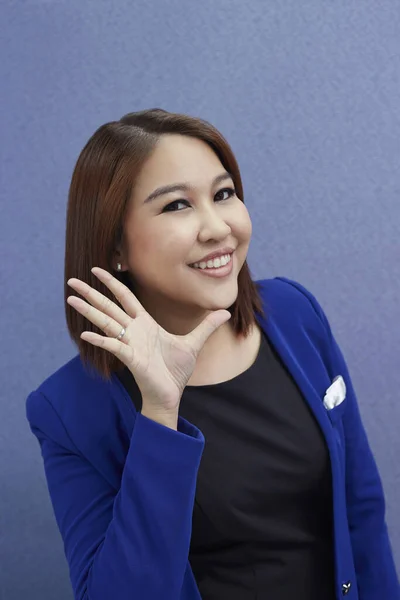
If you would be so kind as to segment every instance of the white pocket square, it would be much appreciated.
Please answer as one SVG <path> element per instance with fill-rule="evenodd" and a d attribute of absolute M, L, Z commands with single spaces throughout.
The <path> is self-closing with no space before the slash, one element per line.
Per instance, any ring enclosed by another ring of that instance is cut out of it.
<path fill-rule="evenodd" d="M 330 410 L 339 405 L 343 402 L 346 396 L 346 386 L 342 376 L 340 375 L 335 377 L 332 384 L 326 391 L 325 397 L 323 402 L 326 409 Z"/>

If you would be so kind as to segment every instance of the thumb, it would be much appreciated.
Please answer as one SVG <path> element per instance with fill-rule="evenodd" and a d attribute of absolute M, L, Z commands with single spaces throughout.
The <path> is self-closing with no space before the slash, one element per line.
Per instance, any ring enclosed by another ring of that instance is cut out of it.
<path fill-rule="evenodd" d="M 222 309 L 213 312 L 206 317 L 195 329 L 186 336 L 189 343 L 196 354 L 200 352 L 206 341 L 212 333 L 231 318 L 231 314 L 228 310 Z"/>

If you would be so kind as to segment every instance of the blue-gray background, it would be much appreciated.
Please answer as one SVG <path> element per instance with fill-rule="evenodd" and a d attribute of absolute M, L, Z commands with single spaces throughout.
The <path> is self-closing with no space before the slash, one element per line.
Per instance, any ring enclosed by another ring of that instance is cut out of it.
<path fill-rule="evenodd" d="M 28 393 L 76 352 L 66 332 L 63 303 L 63 262 L 66 200 L 72 169 L 82 147 L 98 125 L 132 111 L 155 107 L 202 116 L 217 126 L 230 141 L 242 170 L 246 202 L 254 225 L 248 260 L 255 279 L 284 275 L 301 282 L 316 295 L 326 312 L 349 365 L 369 437 L 381 473 L 387 497 L 387 517 L 396 560 L 400 566 L 400 438 L 398 434 L 400 418 L 400 207 L 399 203 L 400 97 L 400 5 L 398 0 L 273 0 L 221 0 L 21 1 L 1 2 L 1 153 L 0 269 L 1 315 L 0 515 L 1 525 L 0 587 L 2 600 L 71 600 L 68 571 L 48 496 L 38 444 L 25 421 L 25 400 Z"/>

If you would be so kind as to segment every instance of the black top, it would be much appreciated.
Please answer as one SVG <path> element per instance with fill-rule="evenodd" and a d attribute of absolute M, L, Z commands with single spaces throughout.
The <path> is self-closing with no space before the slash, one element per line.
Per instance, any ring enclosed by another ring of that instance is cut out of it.
<path fill-rule="evenodd" d="M 199 428 L 205 437 L 205 445 L 198 473 L 189 560 L 203 600 L 334 600 L 333 506 L 330 461 L 324 437 L 312 412 L 289 372 L 263 331 L 257 359 L 249 369 L 230 380 L 218 384 L 186 387 L 181 400 L 180 415 Z M 137 386 L 128 368 L 118 375 L 136 404 L 138 400 Z"/>

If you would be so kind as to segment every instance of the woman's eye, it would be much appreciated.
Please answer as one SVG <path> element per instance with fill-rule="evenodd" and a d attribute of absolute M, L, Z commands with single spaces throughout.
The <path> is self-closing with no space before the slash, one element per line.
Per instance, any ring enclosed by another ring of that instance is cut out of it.
<path fill-rule="evenodd" d="M 229 195 L 225 198 L 221 198 L 221 200 L 227 199 L 234 195 L 235 195 L 235 189 L 233 188 L 223 188 L 216 193 L 215 198 L 219 195 L 220 195 L 226 192 Z"/>
<path fill-rule="evenodd" d="M 234 188 L 223 188 L 216 193 L 214 198 L 218 200 L 223 201 L 228 199 L 233 196 L 236 192 Z M 180 212 L 180 210 L 174 210 L 169 207 L 175 207 L 176 204 L 184 204 L 188 205 L 190 203 L 186 200 L 182 199 L 183 200 L 176 200 L 172 202 L 165 206 L 162 212 Z M 224 195 L 225 192 L 227 195 L 225 198 Z"/>

